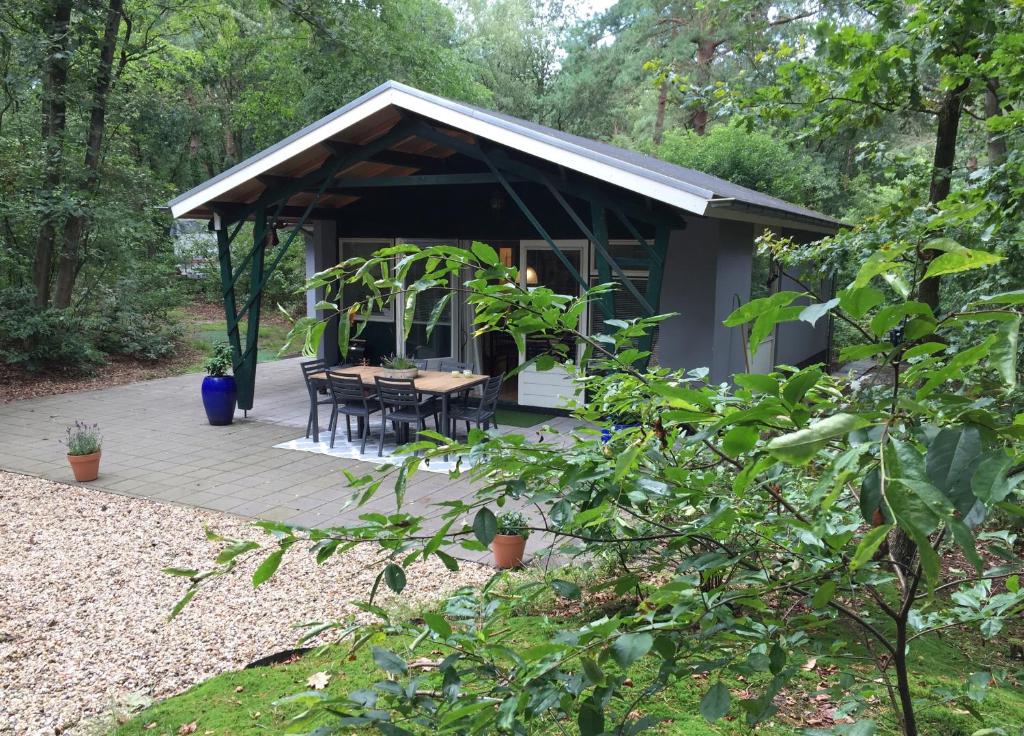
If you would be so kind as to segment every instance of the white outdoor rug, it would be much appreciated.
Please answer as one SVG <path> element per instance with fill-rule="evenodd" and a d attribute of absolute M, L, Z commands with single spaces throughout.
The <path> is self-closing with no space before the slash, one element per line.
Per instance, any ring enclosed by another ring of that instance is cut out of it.
<path fill-rule="evenodd" d="M 320 433 L 320 443 L 310 438 L 302 437 L 276 445 L 275 449 L 295 450 L 321 454 L 339 458 L 356 460 L 377 465 L 392 464 L 400 464 L 407 455 L 395 453 L 396 445 L 394 436 L 390 430 L 385 436 L 383 455 L 378 458 L 377 451 L 379 436 L 372 433 L 368 439 L 365 454 L 360 453 L 361 442 L 353 431 L 353 443 L 348 443 L 344 431 L 339 431 L 334 448 L 330 448 L 330 431 Z M 433 458 L 420 464 L 419 470 L 438 473 L 447 473 L 456 467 L 457 456 L 450 456 L 447 461 L 442 457 Z M 459 468 L 464 470 L 471 466 L 464 458 Z"/>

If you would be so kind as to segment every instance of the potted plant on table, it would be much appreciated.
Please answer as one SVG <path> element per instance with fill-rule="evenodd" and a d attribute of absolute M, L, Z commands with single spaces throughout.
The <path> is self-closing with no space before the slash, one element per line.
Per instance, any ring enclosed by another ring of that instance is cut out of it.
<path fill-rule="evenodd" d="M 232 368 L 232 352 L 229 344 L 221 343 L 214 348 L 213 354 L 205 361 L 204 366 L 208 374 L 203 381 L 201 391 L 203 404 L 210 424 L 216 426 L 228 425 L 232 423 L 237 399 L 237 389 L 235 378 L 229 374 Z"/>
<path fill-rule="evenodd" d="M 495 565 L 499 569 L 509 569 L 522 567 L 526 541 L 529 534 L 528 519 L 519 511 L 506 511 L 497 516 L 497 531 L 491 544 Z"/>
<path fill-rule="evenodd" d="M 65 442 L 67 450 L 67 457 L 76 481 L 85 482 L 96 480 L 100 463 L 102 438 L 97 424 L 90 425 L 76 420 L 75 424 L 67 427 L 67 438 Z"/>
<path fill-rule="evenodd" d="M 382 360 L 382 368 L 384 369 L 381 373 L 382 377 L 401 379 L 412 379 L 417 377 L 419 372 L 415 364 L 409 358 L 398 356 L 391 356 Z"/>

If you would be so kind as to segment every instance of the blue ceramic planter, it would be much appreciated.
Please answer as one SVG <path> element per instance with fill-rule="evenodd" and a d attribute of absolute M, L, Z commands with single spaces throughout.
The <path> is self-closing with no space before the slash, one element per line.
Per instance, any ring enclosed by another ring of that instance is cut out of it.
<path fill-rule="evenodd" d="M 210 424 L 217 426 L 228 425 L 232 423 L 236 404 L 237 392 L 234 376 L 206 376 L 203 381 L 201 390 L 204 407 Z"/>

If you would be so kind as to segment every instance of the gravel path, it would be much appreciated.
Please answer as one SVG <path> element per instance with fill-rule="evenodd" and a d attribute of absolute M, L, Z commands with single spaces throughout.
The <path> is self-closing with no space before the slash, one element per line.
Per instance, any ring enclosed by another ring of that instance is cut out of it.
<path fill-rule="evenodd" d="M 227 536 L 263 539 L 262 532 L 233 517 L 0 472 L 0 733 L 24 734 L 89 733 L 89 720 L 139 696 L 161 698 L 180 691 L 211 676 L 295 645 L 297 622 L 335 619 L 357 611 L 349 602 L 366 597 L 375 577 L 374 550 L 364 546 L 320 567 L 301 549 L 287 556 L 275 578 L 254 591 L 248 578 L 257 560 L 242 562 L 238 573 L 218 579 L 170 623 L 167 614 L 188 583 L 159 572 L 164 567 L 208 568 L 217 548 L 203 536 L 206 525 Z M 418 564 L 408 572 L 409 584 L 401 597 L 404 604 L 433 599 L 462 585 L 483 583 L 491 574 L 490 569 L 468 562 L 455 574 L 434 561 Z"/>

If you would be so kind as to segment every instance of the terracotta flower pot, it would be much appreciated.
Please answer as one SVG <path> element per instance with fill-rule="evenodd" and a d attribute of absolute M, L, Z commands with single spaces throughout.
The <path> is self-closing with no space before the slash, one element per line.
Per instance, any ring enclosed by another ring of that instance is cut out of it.
<path fill-rule="evenodd" d="M 86 482 L 96 480 L 98 476 L 99 465 L 102 451 L 98 451 L 87 455 L 67 455 L 70 464 L 76 481 L 81 482 Z"/>
<path fill-rule="evenodd" d="M 494 556 L 495 566 L 499 569 L 510 569 L 522 566 L 526 542 L 526 538 L 519 535 L 505 535 L 497 534 L 493 539 L 491 547 Z"/>

